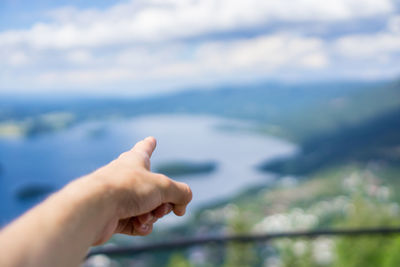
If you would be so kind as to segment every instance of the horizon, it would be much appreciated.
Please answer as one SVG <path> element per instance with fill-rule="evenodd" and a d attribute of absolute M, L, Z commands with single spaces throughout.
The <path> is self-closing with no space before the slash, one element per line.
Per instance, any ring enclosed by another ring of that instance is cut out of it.
<path fill-rule="evenodd" d="M 114 94 L 114 92 L 106 91 L 94 94 L 90 92 L 71 92 L 61 91 L 54 94 L 50 94 L 47 92 L 30 92 L 22 94 L 19 92 L 8 91 L 4 92 L 0 91 L 0 96 L 8 99 L 2 99 L 8 102 L 11 100 L 32 101 L 36 100 L 49 101 L 59 100 L 63 101 L 76 100 L 121 100 L 136 101 L 182 95 L 188 93 L 200 93 L 204 91 L 238 90 L 247 90 L 246 88 L 253 89 L 264 85 L 266 90 L 278 87 L 293 88 L 305 86 L 334 85 L 333 86 L 341 85 L 346 86 L 353 85 L 368 86 L 381 85 L 400 81 L 400 76 L 396 76 L 395 78 L 374 80 L 350 79 L 332 80 L 334 79 L 328 80 L 292 81 L 264 80 L 253 81 L 238 83 L 229 82 L 205 86 L 178 87 L 165 92 L 145 94 L 125 93 Z"/>

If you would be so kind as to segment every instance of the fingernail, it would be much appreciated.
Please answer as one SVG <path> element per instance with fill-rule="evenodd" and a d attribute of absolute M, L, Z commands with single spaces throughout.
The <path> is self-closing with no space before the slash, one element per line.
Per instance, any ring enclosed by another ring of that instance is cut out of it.
<path fill-rule="evenodd" d="M 152 141 L 156 141 L 155 137 L 151 136 L 146 137 L 144 140 L 150 140 L 151 138 Z"/>
<path fill-rule="evenodd" d="M 148 230 L 150 226 L 147 224 L 143 224 L 140 226 L 140 230 L 144 232 L 148 231 Z"/>

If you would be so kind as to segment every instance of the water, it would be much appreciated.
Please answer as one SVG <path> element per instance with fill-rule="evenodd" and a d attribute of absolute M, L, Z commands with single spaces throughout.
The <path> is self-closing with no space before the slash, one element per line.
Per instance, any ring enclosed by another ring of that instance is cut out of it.
<path fill-rule="evenodd" d="M 83 123 L 72 128 L 61 132 L 43 135 L 28 139 L 0 140 L 0 163 L 3 167 L 3 172 L 0 176 L 0 223 L 4 224 L 22 213 L 38 201 L 19 201 L 15 196 L 16 191 L 24 185 L 31 183 L 38 183 L 51 185 L 55 188 L 60 188 L 69 181 L 93 170 L 115 158 L 122 152 L 130 148 L 134 143 L 147 136 L 151 135 L 156 137 L 158 141 L 158 146 L 152 158 L 152 165 L 178 160 L 182 160 L 199 162 L 214 161 L 218 163 L 217 171 L 211 173 L 178 178 L 190 184 L 194 197 L 189 209 L 188 214 L 200 206 L 211 202 L 225 199 L 251 186 L 268 183 L 273 179 L 273 175 L 258 172 L 255 166 L 264 161 L 296 152 L 296 147 L 292 144 L 274 137 L 263 136 L 242 131 L 222 130 L 218 126 L 225 125 L 245 127 L 244 123 L 205 116 L 164 116 L 149 116 L 120 121 L 107 121 Z"/>

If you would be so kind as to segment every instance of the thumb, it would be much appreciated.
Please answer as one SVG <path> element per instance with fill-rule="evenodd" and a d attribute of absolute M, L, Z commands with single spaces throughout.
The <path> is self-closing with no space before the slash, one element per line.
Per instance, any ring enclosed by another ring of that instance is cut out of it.
<path fill-rule="evenodd" d="M 150 136 L 137 143 L 136 144 L 131 150 L 131 152 L 134 152 L 139 158 L 147 169 L 150 169 L 150 159 L 152 155 L 152 154 L 156 147 L 156 143 L 157 143 L 155 138 Z"/>

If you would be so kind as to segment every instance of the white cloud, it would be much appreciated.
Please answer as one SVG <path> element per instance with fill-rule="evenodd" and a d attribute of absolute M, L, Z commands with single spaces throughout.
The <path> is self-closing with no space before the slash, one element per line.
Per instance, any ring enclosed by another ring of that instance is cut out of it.
<path fill-rule="evenodd" d="M 79 64 L 77 65 L 87 64 L 91 63 L 94 60 L 90 52 L 91 51 L 80 49 L 79 50 L 75 50 L 71 51 L 66 54 L 66 60 L 72 63 Z"/>
<path fill-rule="evenodd" d="M 260 76 L 286 70 L 288 75 L 299 69 L 322 69 L 329 65 L 329 59 L 324 50 L 324 42 L 316 38 L 296 36 L 282 33 L 281 34 L 261 36 L 249 39 L 230 40 L 209 42 L 202 43 L 194 46 L 186 43 L 173 43 L 159 47 L 143 46 L 121 50 L 99 51 L 94 55 L 85 50 L 72 50 L 68 53 L 60 52 L 64 57 L 67 65 L 56 68 L 38 68 L 39 71 L 32 70 L 33 77 L 29 82 L 29 88 L 73 88 L 82 87 L 95 88 L 108 87 L 153 81 L 161 82 L 175 80 L 174 84 L 184 86 L 188 81 L 211 80 L 218 80 L 234 76 L 238 77 L 248 75 Z M 46 57 L 54 57 L 54 54 L 49 55 L 45 53 L 37 62 L 46 61 Z"/>
<path fill-rule="evenodd" d="M 400 16 L 393 16 L 388 19 L 387 28 L 383 31 L 370 34 L 356 34 L 342 37 L 336 40 L 334 44 L 334 48 L 338 54 L 349 59 L 366 59 L 378 61 L 385 61 L 385 59 L 390 61 L 390 57 L 394 57 L 394 54 L 400 53 Z"/>
<path fill-rule="evenodd" d="M 0 46 L 9 45 L 27 45 L 34 48 L 47 49 L 51 48 L 58 49 L 81 47 L 94 47 L 110 45 L 129 44 L 140 42 L 154 42 L 196 36 L 204 34 L 222 31 L 244 29 L 277 22 L 332 21 L 351 19 L 376 15 L 390 14 L 394 9 L 393 3 L 389 0 L 292 0 L 288 1 L 278 0 L 249 0 L 245 1 L 237 0 L 162 0 L 134 0 L 128 3 L 120 4 L 104 11 L 94 10 L 79 10 L 72 8 L 65 8 L 50 12 L 53 21 L 49 23 L 38 23 L 28 30 L 0 32 Z"/>
<path fill-rule="evenodd" d="M 318 52 L 325 58 L 320 67 L 324 67 L 328 60 L 323 53 L 323 43 L 320 39 L 294 36 L 282 34 L 262 36 L 256 38 L 241 40 L 230 42 L 218 42 L 204 45 L 199 48 L 197 54 L 198 60 L 209 69 L 216 71 L 220 70 L 224 71 L 228 70 L 243 71 L 253 71 L 260 70 L 265 71 L 277 69 L 287 66 L 299 66 L 306 67 L 310 66 L 305 59 Z"/>
<path fill-rule="evenodd" d="M 206 81 L 216 82 L 225 80 L 234 81 L 238 79 L 274 77 L 283 79 L 337 77 L 349 75 L 353 77 L 382 77 L 400 71 L 396 66 L 396 57 L 400 52 L 400 21 L 391 0 L 250 0 L 246 1 L 232 0 L 135 0 L 103 10 L 88 9 L 81 10 L 71 7 L 49 11 L 50 22 L 36 24 L 25 30 L 11 30 L 0 33 L 0 91 L 10 88 L 25 90 L 96 90 L 114 88 L 127 91 L 134 86 L 140 91 L 152 86 L 161 90 L 169 86 L 186 86 Z M 255 30 L 261 26 L 283 23 L 310 23 L 323 25 L 361 18 L 387 15 L 387 28 L 378 33 L 350 34 L 333 38 L 329 41 L 317 35 L 282 30 L 265 33 L 249 38 L 235 36 L 226 39 L 200 38 L 210 34 Z"/>
<path fill-rule="evenodd" d="M 27 57 L 24 52 L 20 51 L 16 51 L 14 52 L 9 54 L 8 57 L 8 63 L 12 66 L 22 66 L 28 63 L 29 59 Z"/>
<path fill-rule="evenodd" d="M 396 15 L 391 17 L 390 18 L 388 21 L 388 27 L 391 32 L 396 33 L 400 33 L 400 15 Z"/>
<path fill-rule="evenodd" d="M 389 55 L 396 52 L 400 52 L 400 35 L 393 34 L 387 33 L 377 33 L 379 34 L 367 35 L 359 35 L 347 36 L 339 39 L 336 43 L 336 47 L 339 53 L 344 56 L 348 58 L 376 58 L 380 56 Z"/>

